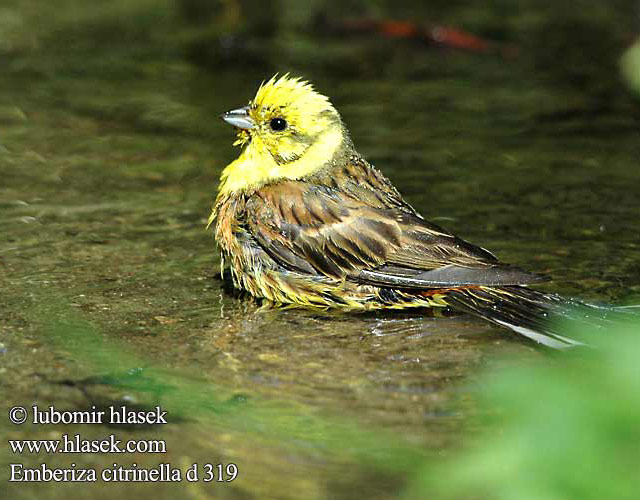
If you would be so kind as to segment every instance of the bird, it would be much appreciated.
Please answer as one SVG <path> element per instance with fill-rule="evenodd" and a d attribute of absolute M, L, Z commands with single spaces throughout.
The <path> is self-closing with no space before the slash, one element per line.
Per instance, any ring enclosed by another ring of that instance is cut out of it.
<path fill-rule="evenodd" d="M 547 346 L 560 349 L 582 344 L 558 332 L 552 319 L 567 309 L 572 300 L 529 288 L 549 278 L 500 261 L 492 252 L 470 243 L 426 219 L 405 200 L 387 177 L 358 153 L 340 114 L 325 95 L 301 78 L 284 73 L 263 82 L 247 105 L 221 114 L 221 118 L 236 129 L 237 138 L 233 145 L 242 147 L 240 155 L 222 170 L 218 191 L 207 227 L 214 225 L 215 239 L 221 253 L 221 271 L 228 262 L 233 286 L 274 304 L 351 311 L 393 310 L 424 308 L 470 313 Z"/>

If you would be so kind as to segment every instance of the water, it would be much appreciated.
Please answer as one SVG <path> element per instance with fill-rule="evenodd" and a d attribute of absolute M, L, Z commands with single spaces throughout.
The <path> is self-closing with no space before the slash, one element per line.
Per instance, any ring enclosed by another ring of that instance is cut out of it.
<path fill-rule="evenodd" d="M 227 484 L 98 483 L 82 490 L 91 499 L 135 492 L 170 499 L 178 492 L 200 498 L 336 498 L 397 496 L 420 462 L 462 445 L 460 431 L 474 428 L 474 403 L 469 389 L 479 372 L 496 363 L 544 362 L 548 354 L 506 332 L 467 317 L 435 318 L 422 313 L 328 314 L 297 310 L 269 310 L 228 290 L 218 276 L 219 258 L 206 224 L 221 169 L 239 153 L 230 146 L 234 135 L 216 116 L 248 101 L 261 80 L 284 70 L 309 78 L 341 111 L 359 151 L 390 177 L 411 204 L 431 220 L 529 270 L 552 275 L 556 280 L 544 288 L 598 302 L 633 303 L 640 302 L 640 152 L 638 104 L 618 80 L 616 59 L 634 32 L 631 2 L 567 9 L 526 1 L 515 11 L 502 2 L 475 9 L 442 2 L 412 10 L 409 16 L 463 27 L 519 47 L 518 58 L 429 48 L 422 43 L 365 36 L 334 37 L 316 26 L 313 13 L 328 14 L 338 7 L 331 2 L 316 2 L 310 10 L 293 9 L 288 1 L 268 12 L 248 10 L 231 2 L 212 7 L 200 2 L 113 2 L 101 7 L 68 0 L 56 4 L 9 2 L 0 11 L 0 53 L 4 67 L 0 85 L 0 386 L 6 406 L 39 404 L 64 409 L 113 404 L 167 405 L 170 425 L 157 429 L 109 429 L 102 426 L 2 426 L 3 439 L 54 439 L 66 432 L 93 439 L 115 432 L 119 439 L 166 439 L 167 455 L 73 455 L 74 462 L 92 468 L 135 462 L 147 466 L 163 461 L 184 469 L 193 462 L 237 463 L 239 478 Z M 14 485 L 11 498 L 62 497 L 79 492 L 79 484 Z M 2 461 L 37 465 L 44 457 L 6 454 Z M 375 15 L 407 17 L 382 2 L 368 9 Z M 47 464 L 69 465 L 69 457 L 47 456 Z"/>

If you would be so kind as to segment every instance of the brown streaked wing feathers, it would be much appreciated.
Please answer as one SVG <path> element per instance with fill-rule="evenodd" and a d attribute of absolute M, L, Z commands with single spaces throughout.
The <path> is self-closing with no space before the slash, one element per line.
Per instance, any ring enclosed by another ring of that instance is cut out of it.
<path fill-rule="evenodd" d="M 464 285 L 511 285 L 538 282 L 544 278 L 501 263 L 489 252 L 466 242 L 423 220 L 411 208 L 396 197 L 384 208 L 371 206 L 353 196 L 353 184 L 348 195 L 340 189 L 297 181 L 287 181 L 259 189 L 247 202 L 248 226 L 255 239 L 277 263 L 288 269 L 308 274 L 321 275 L 379 286 L 419 289 Z"/>

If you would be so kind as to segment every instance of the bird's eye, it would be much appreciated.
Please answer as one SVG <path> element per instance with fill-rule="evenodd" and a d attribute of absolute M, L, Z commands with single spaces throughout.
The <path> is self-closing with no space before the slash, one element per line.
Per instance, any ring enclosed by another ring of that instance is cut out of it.
<path fill-rule="evenodd" d="M 287 126 L 287 121 L 281 118 L 275 118 L 270 121 L 270 127 L 273 131 L 277 131 L 276 132 L 285 130 Z"/>

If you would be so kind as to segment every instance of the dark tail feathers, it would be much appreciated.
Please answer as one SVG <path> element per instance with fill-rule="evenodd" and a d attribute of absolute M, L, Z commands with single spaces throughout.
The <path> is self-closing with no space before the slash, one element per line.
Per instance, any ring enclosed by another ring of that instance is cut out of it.
<path fill-rule="evenodd" d="M 556 331 L 558 320 L 565 318 L 576 319 L 572 313 L 578 307 L 599 308 L 575 301 L 553 294 L 547 294 L 521 286 L 506 286 L 502 287 L 477 287 L 452 290 L 447 293 L 447 303 L 456 310 L 464 311 L 483 318 L 498 325 L 505 326 L 518 333 L 546 346 L 558 349 L 562 349 L 584 344 L 579 341 L 565 337 Z"/>

